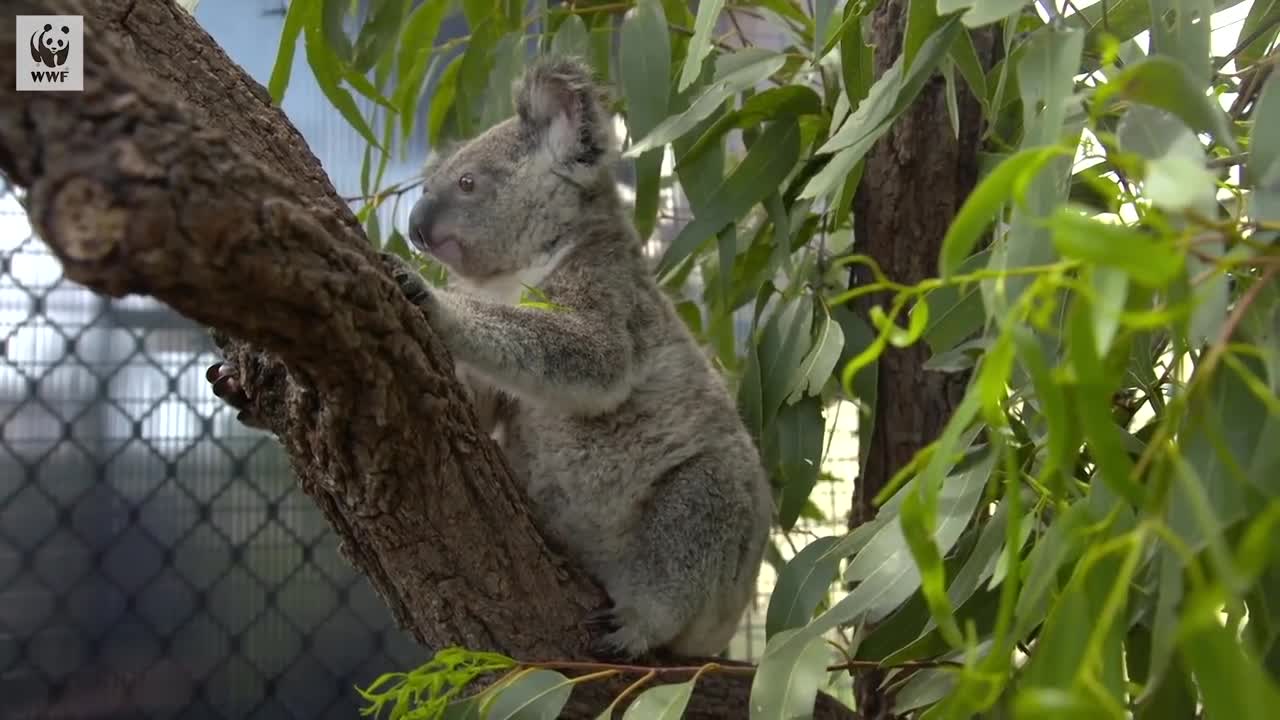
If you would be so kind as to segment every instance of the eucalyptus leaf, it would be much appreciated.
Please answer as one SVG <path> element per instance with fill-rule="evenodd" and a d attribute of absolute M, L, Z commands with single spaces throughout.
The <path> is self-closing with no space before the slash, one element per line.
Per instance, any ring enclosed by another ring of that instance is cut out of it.
<path fill-rule="evenodd" d="M 702 63 L 711 51 L 712 37 L 717 20 L 724 5 L 724 0 L 707 0 L 699 3 L 693 31 L 693 36 L 689 43 L 687 54 L 680 73 L 677 89 L 682 92 L 694 83 L 701 71 Z"/>
<path fill-rule="evenodd" d="M 1111 344 L 1120 328 L 1120 315 L 1124 312 L 1126 302 L 1129 298 L 1129 276 L 1117 269 L 1102 266 L 1093 269 L 1093 292 L 1097 292 L 1098 302 L 1093 308 L 1093 337 L 1098 341 L 1098 351 L 1105 355 L 1111 350 Z"/>
<path fill-rule="evenodd" d="M 1019 11 L 1027 5 L 1030 0 L 977 0 L 971 4 L 971 9 L 962 16 L 962 20 L 967 27 L 976 28 L 1001 20 Z"/>
<path fill-rule="evenodd" d="M 836 577 L 841 556 L 831 551 L 840 539 L 836 537 L 822 537 L 814 540 L 800 550 L 786 565 L 779 574 L 769 598 L 766 616 L 766 637 L 771 638 L 784 630 L 798 628 L 808 622 L 817 606 L 828 593 L 832 582 Z"/>
<path fill-rule="evenodd" d="M 809 295 L 801 295 L 777 306 L 766 325 L 759 347 L 762 388 L 762 416 L 766 424 L 770 421 L 789 393 L 789 384 L 801 362 L 812 346 L 813 301 Z"/>
<path fill-rule="evenodd" d="M 904 715 L 912 710 L 930 705 L 943 698 L 955 688 L 955 679 L 952 673 L 937 669 L 924 669 L 910 677 L 893 697 L 893 715 Z"/>
<path fill-rule="evenodd" d="M 788 720 L 812 715 L 817 693 L 825 675 L 825 669 L 830 653 L 823 639 L 805 633 L 803 629 L 783 630 L 771 637 L 767 644 L 752 683 L 750 698 L 749 720 Z"/>
<path fill-rule="evenodd" d="M 351 94 L 341 85 L 343 76 L 341 60 L 321 35 L 321 28 L 318 23 L 310 22 L 305 26 L 305 43 L 306 55 L 321 91 L 342 116 L 363 139 L 380 150 L 385 150 L 372 131 Z"/>
<path fill-rule="evenodd" d="M 845 574 L 845 582 L 857 580 L 858 584 L 850 593 L 817 617 L 807 627 L 808 632 L 819 634 L 841 624 L 862 620 L 876 622 L 900 605 L 920 587 L 921 575 L 911 557 L 899 524 L 894 518 L 887 521 L 855 557 Z M 987 461 L 974 465 L 947 478 L 941 487 L 937 502 L 936 527 L 933 537 L 940 553 L 947 553 L 954 544 L 969 521 L 989 475 L 994 456 L 989 454 Z M 910 483 L 900 493 L 913 491 Z"/>
<path fill-rule="evenodd" d="M 900 56 L 895 62 L 871 87 L 866 98 L 833 136 L 818 149 L 818 153 L 825 154 L 853 146 L 870 145 L 869 138 L 878 137 L 883 133 L 881 126 L 898 115 L 913 100 L 923 81 L 935 67 L 960 29 L 958 23 L 953 18 L 942 23 L 922 42 L 913 64 L 907 65 L 904 56 Z"/>
<path fill-rule="evenodd" d="M 874 49 L 862 39 L 862 25 L 858 10 L 860 3 L 845 3 L 845 19 L 842 24 L 839 44 L 843 91 L 843 97 L 850 109 L 856 110 L 869 92 L 874 82 Z M 844 120 L 844 116 L 836 117 L 834 112 L 832 120 L 833 125 Z"/>
<path fill-rule="evenodd" d="M 405 17 L 408 6 L 407 0 L 376 0 L 372 5 L 369 17 L 360 29 L 355 42 L 352 68 L 356 74 L 362 75 L 368 72 L 381 57 L 388 53 Z"/>
<path fill-rule="evenodd" d="M 1122 640 L 1128 629 L 1128 617 L 1122 610 L 1128 583 L 1133 573 L 1138 551 L 1132 544 L 1101 543 L 1111 536 L 1103 536 L 1081 559 L 1047 617 L 1037 642 L 1037 651 L 1029 661 L 1020 693 L 1040 689 L 1070 692 L 1085 673 L 1102 680 L 1099 687 L 1112 691 L 1112 700 L 1123 703 L 1124 697 L 1116 697 L 1124 688 L 1115 688 L 1108 680 L 1122 672 Z"/>
<path fill-rule="evenodd" d="M 690 255 L 725 226 L 740 218 L 778 186 L 795 165 L 800 153 L 800 128 L 793 118 L 784 118 L 770 125 L 740 163 L 718 188 L 713 189 L 706 211 L 697 215 L 692 222 L 684 226 L 670 245 L 658 264 L 657 272 L 661 274 L 667 272 Z"/>
<path fill-rule="evenodd" d="M 1203 209 L 1216 190 L 1216 176 L 1206 167 L 1202 155 L 1177 152 L 1170 152 L 1148 162 L 1143 194 L 1152 200 L 1155 205 L 1171 212 Z"/>
<path fill-rule="evenodd" d="M 485 129 L 484 119 L 487 90 L 495 60 L 494 51 L 504 34 L 496 17 L 489 17 L 474 27 L 458 68 L 455 95 L 455 112 L 460 134 L 464 138 L 471 138 Z"/>
<path fill-rule="evenodd" d="M 1106 371 L 1094 335 L 1090 309 L 1083 303 L 1075 303 L 1069 311 L 1068 327 L 1070 360 L 1077 382 L 1075 404 L 1081 426 L 1096 465 L 1095 473 L 1105 485 L 1133 506 L 1141 506 L 1146 490 L 1133 479 L 1133 463 L 1123 445 L 1124 434 L 1110 411 L 1111 397 L 1118 380 Z"/>
<path fill-rule="evenodd" d="M 1253 110 L 1254 125 L 1250 145 L 1250 154 L 1247 164 L 1247 182 L 1255 187 L 1262 188 L 1280 187 L 1280 183 L 1268 184 L 1262 182 L 1269 177 L 1280 177 L 1280 75 L 1271 72 L 1265 82 Z M 1280 0 L 1270 0 L 1279 6 Z M 1280 18 L 1276 26 L 1280 29 Z M 1256 0 L 1256 2 L 1265 2 L 1268 0 Z"/>
<path fill-rule="evenodd" d="M 1197 83 L 1187 67 L 1167 57 L 1154 55 L 1126 67 L 1099 90 L 1098 101 L 1102 102 L 1114 95 L 1168 111 L 1177 116 L 1194 131 L 1211 134 L 1215 140 L 1234 150 L 1236 146 L 1227 117 L 1221 106 L 1207 95 L 1203 86 Z"/>
<path fill-rule="evenodd" d="M 1134 281 L 1145 286 L 1156 288 L 1164 287 L 1182 271 L 1183 259 L 1175 247 L 1162 243 L 1139 230 L 1130 226 L 1095 220 L 1065 207 L 1049 220 L 1054 247 L 1065 257 L 1075 258 L 1122 270 Z"/>
<path fill-rule="evenodd" d="M 621 28 L 619 42 L 621 88 L 628 107 L 627 119 L 629 131 L 636 138 L 648 133 L 668 115 L 670 96 L 668 81 L 671 70 L 671 51 L 664 12 L 658 0 L 645 0 L 637 6 L 635 13 L 626 19 Z M 663 150 L 655 148 L 636 158 L 636 225 L 641 237 L 647 238 L 655 228 Z M 586 43 L 584 28 L 582 42 Z"/>
<path fill-rule="evenodd" d="M 559 672 L 540 668 L 532 668 L 518 673 L 516 677 L 502 686 L 488 702 L 487 712 L 483 715 L 489 720 L 553 720 L 559 716 L 572 691 L 572 682 Z"/>
<path fill-rule="evenodd" d="M 350 8 L 349 0 L 317 0 L 321 11 L 315 16 L 318 41 L 322 39 L 330 54 L 342 62 L 346 62 L 351 59 L 352 47 L 350 40 L 345 31 L 344 24 L 347 13 Z"/>
<path fill-rule="evenodd" d="M 759 345 L 751 341 L 748 345 L 742 373 L 739 382 L 736 400 L 737 409 L 753 438 L 760 438 L 764 430 L 764 418 Z"/>
<path fill-rule="evenodd" d="M 1276 0 L 1253 0 L 1237 37 L 1237 52 L 1234 59 L 1237 71 L 1253 66 L 1260 61 L 1280 33 L 1280 3 Z"/>
<path fill-rule="evenodd" d="M 1280 692 L 1273 679 L 1235 640 L 1228 629 L 1222 626 L 1217 616 L 1220 599 L 1207 592 L 1192 597 L 1180 623 L 1179 648 L 1182 659 L 1194 674 L 1202 695 L 1206 717 L 1214 719 L 1263 720 L 1280 704 Z"/>
<path fill-rule="evenodd" d="M 800 515 L 817 480 L 821 465 L 825 425 L 820 397 L 811 396 L 793 404 L 784 405 L 777 414 L 775 426 L 779 437 L 778 444 L 782 478 L 782 495 L 778 510 L 778 523 L 783 530 L 790 530 Z"/>
<path fill-rule="evenodd" d="M 297 41 L 314 7 L 313 3 L 306 0 L 296 0 L 288 5 L 285 16 L 278 50 L 268 82 L 268 91 L 274 103 L 279 105 L 283 99 L 289 83 L 295 55 Z"/>
<path fill-rule="evenodd" d="M 817 50 L 824 46 L 828 38 L 833 35 L 831 23 L 831 19 L 836 5 L 838 4 L 836 0 L 815 0 L 813 7 L 813 16 L 814 34 L 813 41 L 814 49 Z"/>
<path fill-rule="evenodd" d="M 765 90 L 746 98 L 739 109 L 724 114 L 707 128 L 685 154 L 681 162 L 689 162 L 699 157 L 701 152 L 713 143 L 718 142 L 729 130 L 755 127 L 766 121 L 782 119 L 786 117 L 816 114 L 822 111 L 822 100 L 810 87 L 793 85 Z"/>
<path fill-rule="evenodd" d="M 824 305 L 821 309 L 821 317 L 816 326 L 810 350 L 802 362 L 798 365 L 790 383 L 791 394 L 787 398 L 787 403 L 793 403 L 805 396 L 817 396 L 831 376 L 844 348 L 844 339 L 842 327 L 830 314 Z"/>
<path fill-rule="evenodd" d="M 1186 70 L 1192 82 L 1199 87 L 1207 86 L 1211 76 L 1210 53 L 1211 19 L 1213 12 L 1213 0 L 1150 0 L 1151 16 L 1151 30 L 1150 43 L 1152 56 L 1168 56 L 1179 61 Z"/>
<path fill-rule="evenodd" d="M 905 67 L 910 67 L 927 38 L 938 28 L 941 23 L 940 12 L 936 0 L 908 0 L 908 11 L 902 51 L 903 63 Z"/>
<path fill-rule="evenodd" d="M 678 720 L 683 717 L 685 709 L 692 695 L 695 683 L 691 680 L 680 683 L 669 683 L 650 688 L 640 693 L 628 707 L 623 715 L 623 720 Z"/>
<path fill-rule="evenodd" d="M 1020 201 L 1019 191 L 1024 192 L 1030 181 L 1049 160 L 1066 154 L 1065 149 L 1055 146 L 1026 148 L 1006 158 L 993 170 L 985 176 L 968 196 L 950 225 L 943 239 L 939 267 L 943 278 L 950 277 L 967 258 L 980 239 L 981 234 L 998 216 L 999 209 L 1007 203 Z"/>
<path fill-rule="evenodd" d="M 1027 559 L 1028 574 L 1018 596 L 1015 614 L 1016 622 L 1013 634 L 1021 638 L 1045 617 L 1046 602 L 1054 588 L 1060 569 L 1076 558 L 1087 539 L 1087 527 L 1093 520 L 1090 509 L 1084 501 L 1077 501 L 1061 511 L 1036 543 Z"/>
<path fill-rule="evenodd" d="M 1085 36 L 1084 31 L 1054 25 L 1050 31 L 1031 35 L 1018 58 L 1016 80 L 1022 105 L 1022 149 L 1060 145 L 1068 136 L 1073 142 L 1079 137 L 1081 119 L 1067 123 L 1069 105 L 1073 102 L 1073 78 L 1080 64 Z M 987 270 L 1001 271 L 1047 264 L 1055 259 L 1054 248 L 1041 221 L 1060 206 L 1069 191 L 1071 157 L 1058 157 L 1050 160 L 1031 178 L 1022 194 L 1023 202 L 1013 207 L 1006 232 L 994 241 Z M 986 279 L 981 287 L 988 316 L 1004 316 L 1033 280 L 1025 276 L 1010 276 L 998 283 Z M 993 101 L 992 107 L 1000 108 L 1000 101 Z"/>
<path fill-rule="evenodd" d="M 1174 146 L 1196 141 L 1191 130 L 1173 113 L 1150 105 L 1134 104 L 1124 113 L 1117 127 L 1116 132 L 1120 148 L 1127 152 L 1134 152 L 1150 160 L 1165 156 Z"/>
<path fill-rule="evenodd" d="M 459 72 L 463 55 L 457 55 L 442 70 L 436 82 L 435 91 L 428 114 L 428 138 L 433 144 L 438 145 L 448 138 L 448 124 L 456 114 L 456 102 Z"/>
<path fill-rule="evenodd" d="M 946 579 L 941 554 L 930 536 L 935 532 L 933 508 L 926 505 L 921 493 L 912 492 L 905 495 L 900 512 L 900 527 L 921 578 L 921 592 L 926 599 L 932 620 L 936 623 L 942 635 L 952 647 L 960 647 L 964 643 L 955 620 L 953 605 L 945 590 Z"/>
<path fill-rule="evenodd" d="M 752 62 L 713 80 L 683 112 L 667 118 L 631 145 L 623 157 L 635 157 L 654 148 L 659 148 L 694 130 L 700 122 L 708 118 L 730 97 L 751 87 L 778 70 L 786 63 L 786 57 L 769 53 L 762 57 L 752 54 Z"/>
<path fill-rule="evenodd" d="M 817 150 L 818 154 L 835 153 L 827 165 L 808 182 L 800 194 L 799 198 L 815 198 L 827 196 L 838 189 L 871 147 L 888 130 L 892 123 L 913 101 L 942 58 L 960 28 L 957 17 L 951 17 L 943 22 L 924 42 L 910 67 L 905 69 L 904 57 L 900 55 L 893 65 L 872 85 L 866 96 L 833 136 Z"/>
<path fill-rule="evenodd" d="M 560 56 L 571 56 L 584 57 L 588 55 L 589 47 L 589 37 L 585 23 L 579 15 L 571 14 L 562 21 L 552 37 L 550 50 L 550 54 Z M 634 17 L 638 18 L 648 16 L 651 11 L 650 6 L 657 3 L 651 2 L 638 6 L 640 9 Z M 654 33 L 649 39 L 656 44 L 666 45 L 665 41 L 667 36 L 665 32 Z M 623 33 L 625 38 L 627 24 L 633 24 L 629 21 L 624 27 Z M 626 60 L 622 67 L 627 67 Z"/>

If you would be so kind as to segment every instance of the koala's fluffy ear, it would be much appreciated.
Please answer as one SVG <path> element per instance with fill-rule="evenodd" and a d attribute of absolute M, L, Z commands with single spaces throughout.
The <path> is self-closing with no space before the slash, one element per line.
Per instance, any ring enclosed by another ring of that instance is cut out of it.
<path fill-rule="evenodd" d="M 559 163 L 597 166 L 611 150 L 612 134 L 604 109 L 605 104 L 604 91 L 595 83 L 590 67 L 580 59 L 569 57 L 540 57 L 534 61 L 513 89 L 514 102 L 518 116 L 530 135 L 543 145 Z"/>

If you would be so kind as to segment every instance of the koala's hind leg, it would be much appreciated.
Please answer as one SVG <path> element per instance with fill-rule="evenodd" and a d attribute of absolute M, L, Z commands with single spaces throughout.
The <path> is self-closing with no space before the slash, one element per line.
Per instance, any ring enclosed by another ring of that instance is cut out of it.
<path fill-rule="evenodd" d="M 609 568 L 600 578 L 614 605 L 589 616 L 587 625 L 593 636 L 593 653 L 600 657 L 632 659 L 648 652 L 664 648 L 682 654 L 713 656 L 724 650 L 735 631 L 745 605 L 736 598 L 746 596 L 738 586 L 754 584 L 755 575 L 743 560 L 752 544 L 745 490 L 736 479 L 721 477 L 727 469 L 703 460 L 694 460 L 674 469 L 655 487 L 651 499 L 622 548 L 623 556 L 618 567 Z"/>

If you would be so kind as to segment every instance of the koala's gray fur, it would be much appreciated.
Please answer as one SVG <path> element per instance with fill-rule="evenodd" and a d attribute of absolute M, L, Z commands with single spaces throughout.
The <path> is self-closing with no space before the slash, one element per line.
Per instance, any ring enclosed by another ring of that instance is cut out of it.
<path fill-rule="evenodd" d="M 526 485 L 536 519 L 551 542 L 602 582 L 614 606 L 591 617 L 599 653 L 631 658 L 661 647 L 681 655 L 711 656 L 725 650 L 755 589 L 773 509 L 766 473 L 725 384 L 653 279 L 629 216 L 617 193 L 612 167 L 616 158 L 610 122 L 588 68 L 576 58 L 536 60 L 513 90 L 517 114 L 427 167 L 425 194 L 413 211 L 411 242 L 448 265 L 457 288 L 434 290 L 394 255 L 385 259 L 404 290 L 424 311 L 452 353 L 518 476 Z M 525 285 L 538 288 L 553 308 L 518 306 Z"/>

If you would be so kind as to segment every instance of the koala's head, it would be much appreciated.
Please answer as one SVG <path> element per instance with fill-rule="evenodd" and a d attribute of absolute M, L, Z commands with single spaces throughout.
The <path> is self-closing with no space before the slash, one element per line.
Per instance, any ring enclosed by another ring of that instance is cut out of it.
<path fill-rule="evenodd" d="M 469 280 L 481 281 L 525 269 L 571 242 L 587 224 L 598 221 L 603 213 L 617 213 L 618 200 L 611 169 L 615 151 L 611 122 L 604 109 L 603 94 L 585 63 L 573 58 L 539 58 L 512 88 L 516 114 L 428 165 L 424 192 L 410 213 L 409 242 L 446 265 L 452 273 Z"/>

